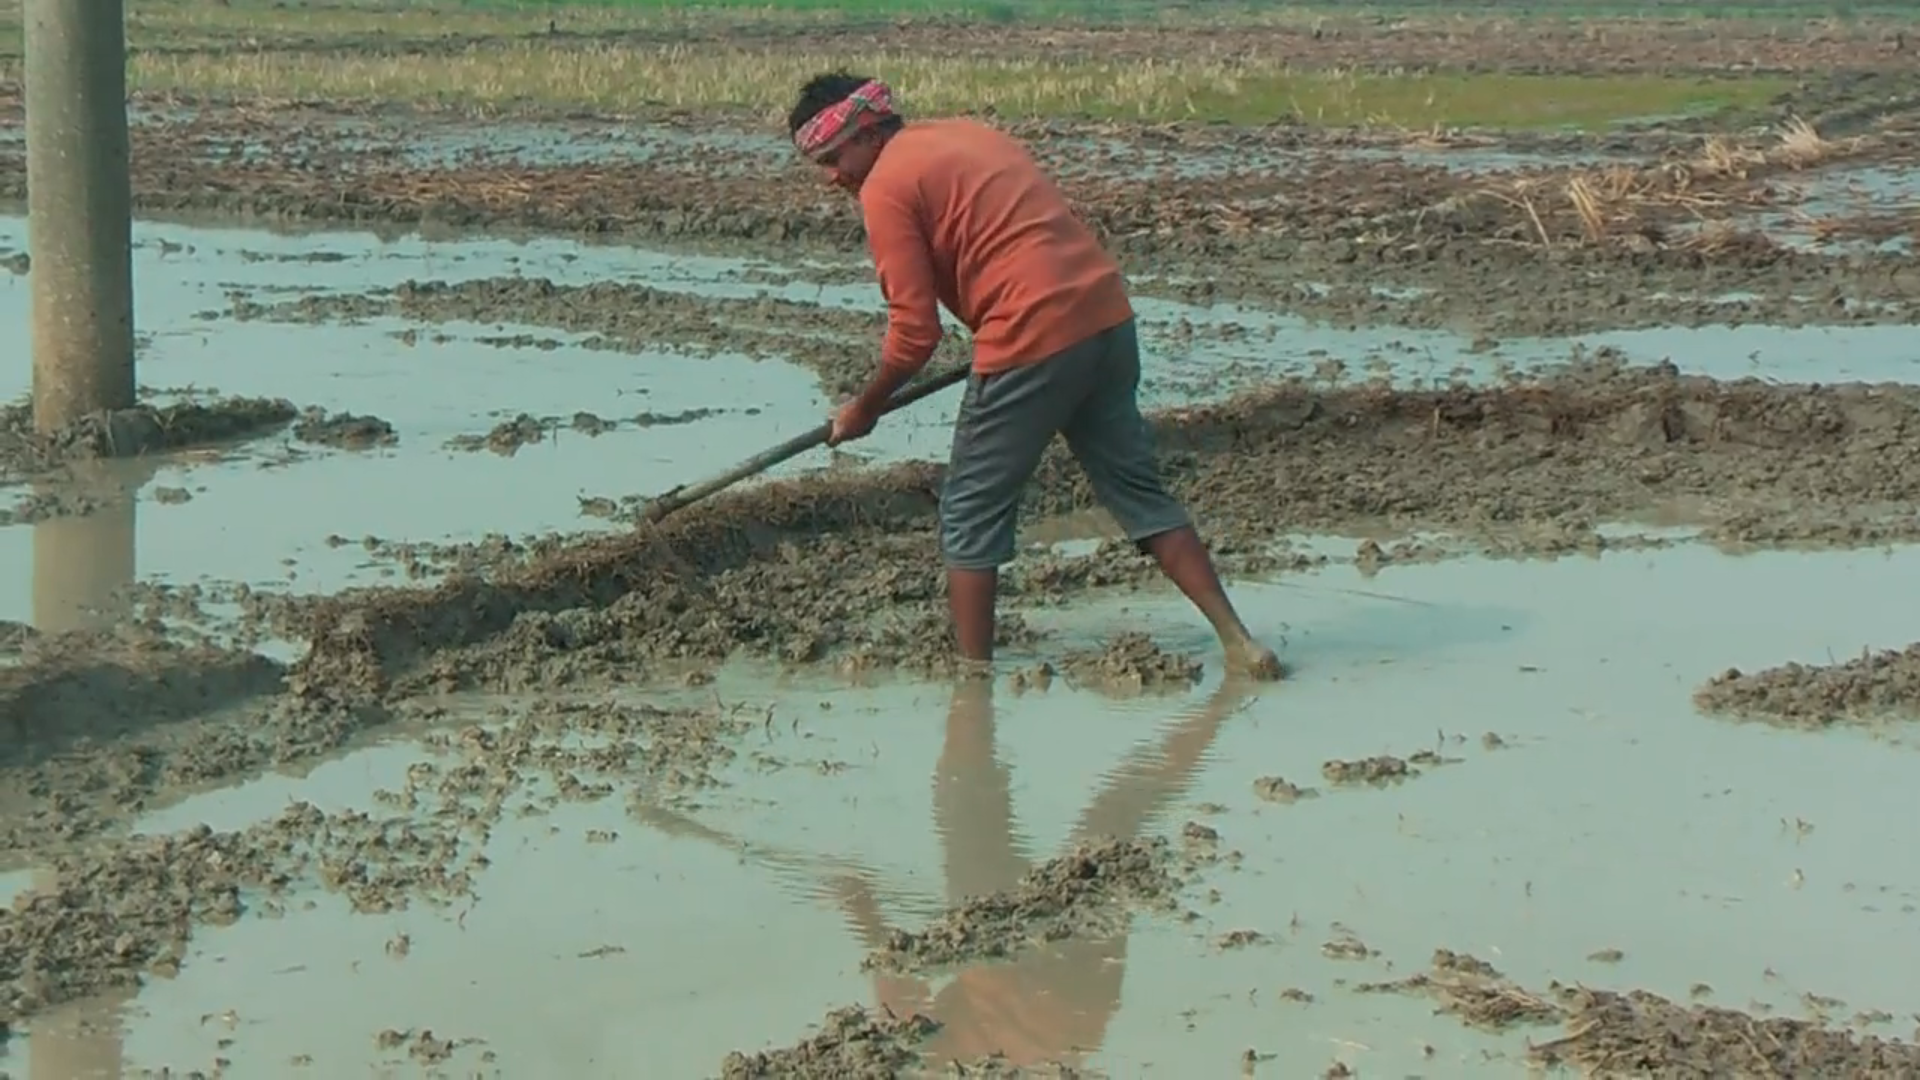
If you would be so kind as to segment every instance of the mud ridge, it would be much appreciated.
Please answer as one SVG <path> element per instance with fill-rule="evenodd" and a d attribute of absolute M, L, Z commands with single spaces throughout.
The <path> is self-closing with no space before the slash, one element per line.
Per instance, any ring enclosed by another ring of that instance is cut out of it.
<path fill-rule="evenodd" d="M 604 282 L 572 287 L 536 277 L 498 277 L 453 283 L 408 281 L 390 289 L 360 294 L 318 294 L 270 303 L 236 299 L 231 308 L 235 319 L 309 322 L 394 317 L 437 323 L 456 321 L 505 322 L 594 335 L 584 343 L 591 347 L 636 351 L 735 352 L 755 358 L 788 360 L 814 369 L 830 391 L 851 391 L 872 377 L 872 346 L 884 331 L 884 312 L 831 307 L 764 296 L 753 299 L 707 297 L 631 283 Z M 957 356 L 963 351 L 958 340 L 947 340 L 942 351 Z"/>
<path fill-rule="evenodd" d="M 1524 275 L 1507 254 L 1451 243 L 1414 260 L 1392 245 L 1339 240 L 1286 242 L 1285 249 L 1216 257 L 1210 272 L 1190 280 L 1160 278 L 1141 288 L 1141 294 L 1204 306 L 1226 301 L 1256 302 L 1262 309 L 1344 325 L 1377 322 L 1418 329 L 1463 331 L 1499 337 L 1567 335 L 1611 329 L 1735 325 L 1759 321 L 1782 325 L 1904 324 L 1913 318 L 1912 298 L 1920 293 L 1920 264 L 1907 256 L 1862 253 L 1838 256 L 1771 248 L 1743 257 L 1651 253 L 1623 261 L 1604 252 L 1562 248 L 1545 258 L 1528 257 Z M 777 299 L 716 298 L 614 282 L 564 286 L 541 278 L 496 278 L 451 283 L 413 281 L 363 294 L 319 294 L 269 302 L 240 298 L 230 308 L 235 318 L 303 323 L 391 316 L 426 322 L 510 323 L 587 334 L 580 347 L 632 351 L 725 351 L 800 364 L 817 373 L 829 392 L 851 392 L 871 377 L 871 346 L 885 326 L 882 312 Z M 1324 288 L 1275 284 L 1265 267 L 1280 259 L 1295 267 L 1314 266 L 1332 284 Z M 1170 324 L 1142 323 L 1149 346 L 1180 348 L 1199 330 L 1178 319 Z M 1178 251 L 1154 251 L 1144 256 L 1164 274 Z M 942 357 L 960 358 L 965 344 L 953 334 L 942 341 Z M 525 346 L 534 340 L 527 334 L 485 340 Z M 1422 207 L 1405 214 L 1410 222 L 1434 208 Z M 1532 302 L 1543 293 L 1556 297 L 1551 305 Z M 1653 282 L 1666 282 L 1663 296 L 1653 296 Z"/>
<path fill-rule="evenodd" d="M 1742 718 L 1759 719 L 1794 727 L 1822 728 L 1841 723 L 1920 717 L 1920 642 L 1898 650 L 1866 651 L 1853 660 L 1830 665 L 1808 665 L 1795 662 L 1748 673 L 1733 668 L 1715 677 L 1695 691 L 1694 701 L 1703 711 Z"/>
<path fill-rule="evenodd" d="M 1679 377 L 1672 369 L 1587 364 L 1525 384 L 1415 392 L 1365 386 L 1320 390 L 1297 383 L 1266 389 L 1225 404 L 1163 413 L 1154 421 L 1169 482 L 1194 509 L 1219 557 L 1241 573 L 1287 566 L 1273 542 L 1290 531 L 1335 532 L 1365 522 L 1484 538 L 1495 550 L 1543 553 L 1603 550 L 1596 526 L 1673 499 L 1700 502 L 1705 521 L 1763 522 L 1811 542 L 1854 543 L 1860 506 L 1920 503 L 1920 390 L 1894 386 L 1785 386 Z M 440 652 L 475 645 L 522 622 L 528 641 L 551 657 L 612 636 L 640 657 L 718 660 L 738 648 L 795 663 L 854 654 L 854 663 L 936 662 L 946 651 L 934 533 L 940 466 L 913 464 L 868 473 L 818 476 L 729 493 L 654 526 L 565 546 L 521 567 L 437 587 L 353 590 L 313 604 L 304 634 L 311 648 L 292 673 L 296 683 L 384 689 Z M 1008 573 L 1012 603 L 1044 599 L 1048 585 L 1147 580 L 1147 561 L 1112 543 L 1087 560 L 1041 556 Z M 1026 501 L 1028 514 L 1063 514 L 1093 505 L 1092 492 L 1058 447 L 1042 465 Z"/>
<path fill-rule="evenodd" d="M 207 402 L 186 402 L 163 406 L 141 405 L 90 416 L 56 433 L 44 436 L 34 431 L 30 403 L 17 403 L 0 410 L 0 468 L 17 474 L 41 471 L 61 463 L 89 459 L 127 458 L 242 440 L 275 431 L 293 421 L 300 412 L 285 399 L 230 398 Z"/>

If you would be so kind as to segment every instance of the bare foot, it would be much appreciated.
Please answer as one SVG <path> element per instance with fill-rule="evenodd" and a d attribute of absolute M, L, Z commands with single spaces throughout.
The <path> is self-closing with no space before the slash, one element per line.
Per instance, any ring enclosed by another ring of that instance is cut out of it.
<path fill-rule="evenodd" d="M 1285 675 L 1285 669 L 1275 652 L 1255 640 L 1249 640 L 1227 648 L 1228 668 L 1236 673 L 1264 682 L 1281 681 Z"/>

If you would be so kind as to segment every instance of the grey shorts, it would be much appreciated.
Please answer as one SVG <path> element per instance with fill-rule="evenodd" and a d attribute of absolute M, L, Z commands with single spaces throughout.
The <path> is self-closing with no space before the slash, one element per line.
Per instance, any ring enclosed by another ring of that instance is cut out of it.
<path fill-rule="evenodd" d="M 966 381 L 940 506 L 942 554 L 949 568 L 991 570 L 1010 561 L 1015 553 L 1017 511 L 1026 485 L 1055 434 L 1062 434 L 1102 505 L 1135 543 L 1191 523 L 1185 508 L 1166 491 L 1159 476 L 1149 429 L 1136 401 L 1141 372 L 1136 326 L 1132 318 L 1038 363 Z"/>

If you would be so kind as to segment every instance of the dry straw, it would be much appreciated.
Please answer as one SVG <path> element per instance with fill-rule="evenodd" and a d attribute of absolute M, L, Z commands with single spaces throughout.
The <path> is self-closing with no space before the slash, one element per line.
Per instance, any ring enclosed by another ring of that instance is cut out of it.
<path fill-rule="evenodd" d="M 1709 139 L 1692 159 L 1647 167 L 1615 166 L 1562 177 L 1528 177 L 1483 193 L 1521 212 L 1541 245 L 1552 246 L 1557 238 L 1548 221 L 1556 186 L 1575 217 L 1584 241 L 1596 244 L 1639 231 L 1657 214 L 1679 212 L 1702 223 L 1702 228 L 1688 237 L 1684 245 L 1711 250 L 1724 247 L 1738 238 L 1723 220 L 1728 212 L 1770 204 L 1778 194 L 1762 181 L 1775 174 L 1806 169 L 1857 153 L 1870 145 L 1867 139 L 1827 140 L 1805 121 L 1796 117 L 1784 124 L 1773 146 L 1744 146 L 1722 136 Z"/>
<path fill-rule="evenodd" d="M 131 73 L 135 88 L 266 99 L 406 101 L 480 113 L 523 107 L 563 107 L 616 115 L 671 109 L 743 111 L 771 124 L 790 104 L 795 87 L 820 70 L 853 65 L 893 81 L 907 107 L 924 115 L 992 111 L 1003 116 L 1068 116 L 1147 121 L 1191 119 L 1255 123 L 1290 121 L 1348 126 L 1426 127 L 1432 125 L 1525 126 L 1602 123 L 1625 116 L 1676 112 L 1723 100 L 1741 100 L 1775 91 L 1762 81 L 1704 87 L 1699 81 L 1648 76 L 1568 77 L 1297 69 L 1272 56 L 1195 52 L 1171 56 L 1064 54 L 1038 47 L 1039 38 L 1015 36 L 996 48 L 990 36 L 948 53 L 872 47 L 832 53 L 797 42 L 777 47 L 749 47 L 715 41 L 669 44 L 534 35 L 468 45 L 381 52 L 210 49 L 142 52 L 133 57 Z"/>

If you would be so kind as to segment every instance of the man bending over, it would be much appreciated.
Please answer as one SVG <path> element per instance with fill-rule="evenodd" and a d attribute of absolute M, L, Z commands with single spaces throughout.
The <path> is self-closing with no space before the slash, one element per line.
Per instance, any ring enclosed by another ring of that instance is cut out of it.
<path fill-rule="evenodd" d="M 904 123 L 884 83 L 841 72 L 817 76 L 804 86 L 788 120 L 796 148 L 861 203 L 876 270 L 890 312 L 879 372 L 864 392 L 837 411 L 830 442 L 835 445 L 870 434 L 887 400 L 929 362 L 943 334 L 938 307 L 944 305 L 973 332 L 974 359 L 961 404 L 940 506 L 941 540 L 958 651 L 968 661 L 992 660 L 998 568 L 1014 558 L 1017 506 L 1052 436 L 1062 434 L 1104 508 L 1196 606 L 1220 635 L 1230 668 L 1268 680 L 1281 677 L 1278 657 L 1253 637 L 1231 605 L 1188 514 L 1162 484 L 1147 425 L 1137 405 L 1140 359 L 1133 312 L 1120 268 L 1018 141 L 988 126 L 961 118 Z"/>

